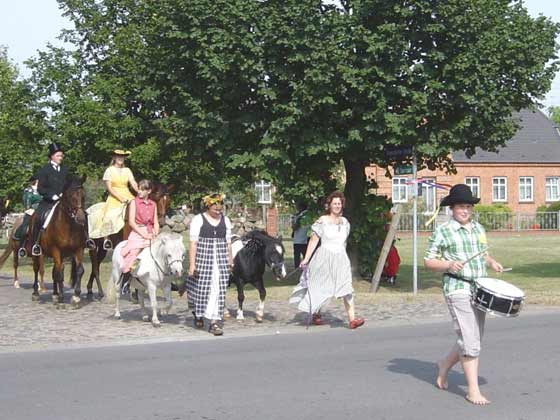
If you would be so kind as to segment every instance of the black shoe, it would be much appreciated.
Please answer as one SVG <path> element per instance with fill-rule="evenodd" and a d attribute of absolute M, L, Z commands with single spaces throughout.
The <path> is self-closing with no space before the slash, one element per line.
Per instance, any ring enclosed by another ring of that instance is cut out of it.
<path fill-rule="evenodd" d="M 217 322 L 213 322 L 210 324 L 209 331 L 209 332 L 213 334 L 215 336 L 219 336 L 223 335 L 223 330 Z"/>
<path fill-rule="evenodd" d="M 113 249 L 113 245 L 111 240 L 107 239 L 106 238 L 103 242 L 103 249 L 105 250 L 109 250 Z"/>
<path fill-rule="evenodd" d="M 24 247 L 20 247 L 18 251 L 18 257 L 20 258 L 24 258 L 28 256 L 26 249 Z"/>
<path fill-rule="evenodd" d="M 97 245 L 96 245 L 95 241 L 90 238 L 89 237 L 86 241 L 86 248 L 93 251 L 97 249 Z"/>
<path fill-rule="evenodd" d="M 124 295 L 129 293 L 130 289 L 130 283 L 131 277 L 132 277 L 130 272 L 126 272 L 128 273 L 122 273 L 121 276 L 121 294 Z"/>
<path fill-rule="evenodd" d="M 203 318 L 198 318 L 195 313 L 194 310 L 192 313 L 194 318 L 193 321 L 194 327 L 197 329 L 202 329 L 204 326 L 204 322 Z"/>
<path fill-rule="evenodd" d="M 42 249 L 40 245 L 36 243 L 32 248 L 32 256 L 41 256 L 42 254 Z"/>

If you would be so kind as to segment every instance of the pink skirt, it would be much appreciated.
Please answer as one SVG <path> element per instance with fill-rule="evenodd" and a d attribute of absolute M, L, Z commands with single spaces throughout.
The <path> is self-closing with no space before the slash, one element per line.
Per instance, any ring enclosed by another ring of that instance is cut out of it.
<path fill-rule="evenodd" d="M 121 268 L 123 273 L 129 272 L 134 261 L 142 250 L 150 245 L 150 241 L 145 239 L 136 232 L 132 231 L 129 236 L 126 245 L 122 248 L 121 253 L 123 259 Z M 144 234 L 148 234 L 148 229 L 145 227 L 138 227 Z"/>

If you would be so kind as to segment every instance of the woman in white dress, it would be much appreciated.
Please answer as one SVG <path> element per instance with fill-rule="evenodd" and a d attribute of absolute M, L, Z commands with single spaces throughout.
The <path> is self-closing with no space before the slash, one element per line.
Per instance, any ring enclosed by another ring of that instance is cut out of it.
<path fill-rule="evenodd" d="M 335 191 L 328 196 L 326 202 L 326 214 L 320 217 L 312 226 L 312 235 L 307 248 L 306 254 L 300 265 L 304 272 L 299 283 L 294 290 L 290 299 L 290 303 L 297 303 L 300 310 L 313 314 L 313 324 L 318 325 L 322 324 L 320 312 L 321 308 L 327 304 L 332 297 L 343 299 L 349 322 L 349 328 L 354 329 L 364 324 L 364 319 L 355 316 L 352 281 L 352 275 L 350 261 L 346 252 L 346 241 L 350 232 L 350 225 L 348 221 L 342 214 L 345 198 L 341 192 Z M 313 254 L 320 240 L 321 244 L 314 256 Z"/>

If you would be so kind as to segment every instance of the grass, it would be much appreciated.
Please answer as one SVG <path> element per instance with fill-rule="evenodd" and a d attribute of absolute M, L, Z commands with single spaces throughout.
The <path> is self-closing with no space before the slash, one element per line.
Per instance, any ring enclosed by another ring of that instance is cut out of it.
<path fill-rule="evenodd" d="M 548 305 L 560 305 L 560 260 L 557 253 L 560 248 L 560 234 L 493 234 L 488 235 L 491 254 L 505 267 L 513 267 L 513 271 L 499 275 L 490 271 L 489 276 L 503 279 L 521 288 L 526 293 L 526 303 Z M 354 284 L 360 303 L 374 303 L 379 300 L 394 299 L 431 299 L 441 295 L 441 276 L 425 270 L 423 266 L 423 254 L 426 248 L 428 237 L 423 235 L 418 238 L 418 296 L 414 297 L 412 293 L 412 237 L 403 235 L 396 244 L 402 260 L 396 286 L 381 284 L 378 294 L 369 293 L 370 283 L 361 279 L 355 280 Z M 267 272 L 265 281 L 267 290 L 267 299 L 276 300 L 286 300 L 298 279 L 297 273 L 284 281 L 278 282 Z M 28 280 L 33 278 L 31 259 L 27 258 L 20 265 L 19 276 Z M 101 278 L 105 283 L 110 275 L 110 258 L 106 258 L 101 267 Z M 290 241 L 285 241 L 287 268 L 290 272 L 292 265 L 292 247 Z M 11 267 L 11 258 L 0 270 L 0 274 L 11 277 L 13 273 Z M 85 257 L 85 276 L 82 282 L 82 289 L 85 290 L 85 283 L 89 277 L 90 269 L 89 257 Z M 251 286 L 247 286 L 246 295 L 248 299 L 258 299 L 258 294 Z M 228 291 L 228 302 L 235 302 L 237 292 L 231 287 Z M 48 260 L 46 270 L 46 283 L 50 284 L 50 273 L 53 265 Z M 6 246 L 5 241 L 0 244 L 1 250 Z M 65 270 L 68 276 L 69 268 Z"/>

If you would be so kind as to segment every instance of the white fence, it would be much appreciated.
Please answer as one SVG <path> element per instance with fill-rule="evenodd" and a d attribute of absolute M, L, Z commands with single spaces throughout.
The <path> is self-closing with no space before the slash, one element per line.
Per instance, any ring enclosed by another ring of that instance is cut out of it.
<path fill-rule="evenodd" d="M 482 212 L 475 213 L 473 217 L 482 224 L 489 231 L 530 231 L 534 230 L 553 231 L 560 231 L 560 212 L 513 213 Z M 426 223 L 431 219 L 433 214 L 425 214 L 419 212 L 417 216 L 417 227 L 418 231 L 430 232 L 439 224 L 449 221 L 450 215 L 442 214 L 438 215 L 435 220 L 426 227 Z M 279 214 L 277 221 L 278 234 L 287 239 L 291 236 L 291 214 Z M 412 213 L 401 213 L 400 220 L 397 230 L 401 231 L 412 231 L 413 227 L 413 217 Z"/>
<path fill-rule="evenodd" d="M 489 231 L 529 231 L 533 230 L 556 231 L 560 231 L 560 212 L 512 213 L 484 212 L 474 214 L 474 219 L 478 221 Z M 438 215 L 433 222 L 426 226 L 432 215 L 419 213 L 417 219 L 417 227 L 418 231 L 432 231 L 436 226 L 449 220 L 450 216 L 443 214 Z M 400 220 L 398 228 L 399 231 L 412 231 L 413 227 L 413 213 L 405 213 L 400 215 Z"/>

